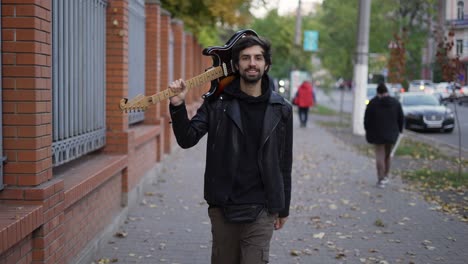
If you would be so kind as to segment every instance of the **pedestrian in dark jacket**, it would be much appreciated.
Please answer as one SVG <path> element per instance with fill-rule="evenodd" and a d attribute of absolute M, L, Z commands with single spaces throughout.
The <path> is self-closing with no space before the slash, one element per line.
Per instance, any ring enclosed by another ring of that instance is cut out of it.
<path fill-rule="evenodd" d="M 232 59 L 237 71 L 235 79 L 227 86 L 219 97 L 212 100 L 205 100 L 192 119 L 188 118 L 184 101 L 187 88 L 183 80 L 176 80 L 168 86 L 176 95 L 170 99 L 170 110 L 174 134 L 179 145 L 183 148 L 189 148 L 197 144 L 204 135 L 208 133 L 204 187 L 204 196 L 208 204 L 208 214 L 211 220 L 213 241 L 211 263 L 221 264 L 230 263 L 268 263 L 270 242 L 274 229 L 282 228 L 289 214 L 291 191 L 292 146 L 292 106 L 272 89 L 274 84 L 266 74 L 271 64 L 270 43 L 261 37 L 245 36 L 236 43 L 232 51 Z"/>
<path fill-rule="evenodd" d="M 390 155 L 393 147 L 403 129 L 404 117 L 401 105 L 395 98 L 389 96 L 387 87 L 382 83 L 377 86 L 377 94 L 368 104 L 365 112 L 364 121 L 364 125 L 366 133 L 366 140 L 375 146 L 375 153 L 377 173 L 378 180 L 377 187 L 384 188 L 389 179 L 388 176 L 390 169 L 391 158 Z"/>
<path fill-rule="evenodd" d="M 312 83 L 308 81 L 304 81 L 298 88 L 298 90 L 295 96 L 293 103 L 298 106 L 298 113 L 301 127 L 306 127 L 308 119 L 308 116 L 309 108 L 313 106 L 315 102 L 315 92 L 314 94 Z"/>

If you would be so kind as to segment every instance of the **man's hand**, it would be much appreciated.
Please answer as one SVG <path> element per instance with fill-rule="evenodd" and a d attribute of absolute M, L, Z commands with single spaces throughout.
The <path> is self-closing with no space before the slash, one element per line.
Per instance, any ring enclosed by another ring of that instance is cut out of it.
<path fill-rule="evenodd" d="M 173 106 L 177 106 L 182 104 L 184 102 L 187 91 L 186 85 L 184 80 L 180 79 L 174 81 L 169 84 L 169 88 L 172 92 L 176 94 L 175 96 L 171 97 L 170 98 L 170 102 Z"/>
<path fill-rule="evenodd" d="M 274 229 L 277 230 L 281 229 L 283 227 L 287 220 L 287 217 L 283 217 L 285 218 L 277 218 L 274 223 Z"/>

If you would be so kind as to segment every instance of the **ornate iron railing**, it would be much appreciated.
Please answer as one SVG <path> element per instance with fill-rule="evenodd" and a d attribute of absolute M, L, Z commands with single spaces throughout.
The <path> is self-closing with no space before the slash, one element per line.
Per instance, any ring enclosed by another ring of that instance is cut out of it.
<path fill-rule="evenodd" d="M 128 97 L 133 98 L 139 94 L 145 94 L 145 20 L 145 7 L 144 0 L 129 0 L 129 17 L 128 28 L 129 28 L 128 45 Z M 129 124 L 134 124 L 144 120 L 144 112 L 133 112 L 129 114 Z"/>
<path fill-rule="evenodd" d="M 101 0 L 80 0 L 74 1 L 52 0 L 52 81 L 53 107 L 52 111 L 53 119 L 53 138 L 52 149 L 54 166 L 66 163 L 90 152 L 105 146 L 105 71 L 106 67 L 105 58 L 106 51 L 105 47 L 106 39 L 106 11 L 107 1 Z"/>

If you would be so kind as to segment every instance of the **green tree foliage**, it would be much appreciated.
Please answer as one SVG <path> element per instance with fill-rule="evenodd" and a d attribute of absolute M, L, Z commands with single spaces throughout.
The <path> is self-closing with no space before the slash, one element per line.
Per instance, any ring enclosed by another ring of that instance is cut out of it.
<path fill-rule="evenodd" d="M 251 26 L 258 34 L 268 39 L 272 44 L 272 66 L 270 72 L 271 75 L 281 78 L 286 77 L 296 61 L 293 41 L 294 39 L 294 19 L 291 17 L 283 16 L 279 16 L 276 10 L 272 10 L 263 18 L 259 19 L 255 19 Z"/>
<path fill-rule="evenodd" d="M 270 40 L 272 44 L 272 67 L 270 71 L 270 75 L 279 78 L 288 78 L 291 70 L 301 70 L 311 72 L 312 70 L 311 59 L 313 54 L 312 52 L 304 51 L 302 45 L 298 46 L 294 44 L 295 34 L 295 29 L 296 17 L 293 15 L 280 16 L 276 9 L 272 9 L 264 18 L 256 18 L 250 26 L 260 35 Z M 303 28 L 310 30 L 318 30 L 319 25 L 315 19 L 304 16 L 303 19 Z"/>
<path fill-rule="evenodd" d="M 259 7 L 266 4 L 266 0 L 196 0 L 192 1 L 178 0 L 161 0 L 162 7 L 170 12 L 172 16 L 182 20 L 188 30 L 196 34 L 202 46 L 218 46 L 224 43 L 233 33 L 242 28 L 250 28 L 272 41 L 273 65 L 270 72 L 272 76 L 280 78 L 288 77 L 291 70 L 295 69 L 312 71 L 311 60 L 312 53 L 303 51 L 302 46 L 298 47 L 294 43 L 295 25 L 296 17 L 294 13 L 284 16 L 278 15 L 277 10 L 271 10 L 264 18 L 253 18 L 249 10 L 253 7 Z M 372 0 L 369 39 L 369 53 L 380 58 L 382 54 L 388 58 L 389 54 L 388 44 L 393 39 L 394 33 L 401 33 L 402 28 L 406 30 L 408 37 L 405 41 L 407 63 L 406 68 L 406 75 L 409 80 L 418 77 L 421 67 L 421 51 L 430 32 L 428 22 L 433 17 L 436 0 Z M 316 12 L 302 15 L 302 30 L 319 30 L 319 51 L 313 54 L 321 59 L 322 65 L 327 70 L 335 77 L 352 78 L 356 48 L 359 0 L 350 1 L 336 0 L 323 0 L 322 6 Z M 386 64 L 380 62 L 375 68 L 382 67 Z"/>
<path fill-rule="evenodd" d="M 262 0 L 193 0 L 189 1 L 183 0 L 161 0 L 161 7 L 170 12 L 172 17 L 182 20 L 187 30 L 199 36 L 199 40 L 202 45 L 207 46 L 220 45 L 221 38 L 218 33 L 223 31 L 226 28 L 238 28 L 243 26 L 250 22 L 253 17 L 249 10 L 254 4 L 259 5 L 264 4 Z"/>
<path fill-rule="evenodd" d="M 407 62 L 407 75 L 411 79 L 416 77 L 412 75 L 419 75 L 421 67 L 421 51 L 425 44 L 425 41 L 429 33 L 428 22 L 431 18 L 433 13 L 434 0 L 414 0 L 410 1 L 400 0 L 372 0 L 369 39 L 369 54 L 389 54 L 388 45 L 393 38 L 393 33 L 398 33 L 404 28 L 407 30 L 408 38 L 405 42 Z M 321 26 L 320 39 L 321 52 L 319 53 L 322 60 L 323 66 L 329 70 L 333 76 L 338 77 L 351 78 L 353 74 L 354 60 L 356 49 L 356 38 L 358 22 L 358 15 L 359 1 L 324 0 L 320 11 L 317 17 Z"/>
<path fill-rule="evenodd" d="M 320 25 L 320 57 L 323 65 L 333 76 L 340 77 L 347 79 L 351 79 L 353 72 L 353 59 L 356 45 L 357 17 L 357 1 L 325 0 L 319 13 L 318 18 Z"/>
<path fill-rule="evenodd" d="M 426 44 L 427 38 L 432 34 L 430 26 L 430 22 L 435 18 L 437 11 L 437 0 L 415 0 L 411 1 L 393 0 L 388 2 L 395 7 L 390 16 L 394 26 L 394 32 L 400 32 L 404 29 L 406 30 L 408 37 L 405 43 L 407 53 L 406 55 L 408 59 L 406 67 L 407 69 L 406 75 L 408 80 L 416 79 L 420 78 L 422 51 Z"/>

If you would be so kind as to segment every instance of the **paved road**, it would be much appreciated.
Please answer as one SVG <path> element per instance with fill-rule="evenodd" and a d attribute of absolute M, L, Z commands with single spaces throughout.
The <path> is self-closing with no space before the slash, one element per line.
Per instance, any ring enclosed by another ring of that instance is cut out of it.
<path fill-rule="evenodd" d="M 421 196 L 406 189 L 399 179 L 393 179 L 392 184 L 386 189 L 375 188 L 376 179 L 373 161 L 361 155 L 352 147 L 335 138 L 325 130 L 312 123 L 302 130 L 295 121 L 293 188 L 290 218 L 284 229 L 275 232 L 271 246 L 270 263 L 278 264 L 377 263 L 444 263 L 457 264 L 465 263 L 468 258 L 468 225 L 433 209 L 436 205 L 427 203 Z M 177 149 L 173 154 L 166 158 L 154 172 L 153 184 L 145 185 L 146 197 L 141 204 L 130 209 L 128 221 L 120 227 L 129 235 L 123 238 L 113 238 L 96 254 L 95 259 L 113 259 L 119 263 L 155 263 L 204 264 L 209 263 L 211 237 L 207 206 L 202 197 L 203 189 L 202 184 L 204 163 L 205 143 L 204 139 L 196 147 L 186 150 Z"/>
<path fill-rule="evenodd" d="M 329 94 L 325 94 L 321 89 L 317 89 L 317 100 L 319 103 L 338 111 L 342 111 L 346 113 L 352 113 L 353 105 L 353 96 L 352 92 L 348 91 L 343 92 L 336 90 L 331 91 Z M 455 148 L 458 148 L 459 142 L 459 134 L 458 127 L 456 127 L 454 131 L 451 133 L 416 132 L 418 136 L 427 139 L 427 140 L 449 145 Z M 463 106 L 457 106 L 459 121 L 461 132 L 461 144 L 467 153 L 468 151 L 468 107 L 466 104 Z M 452 104 L 447 105 L 453 110 L 455 106 Z"/>

